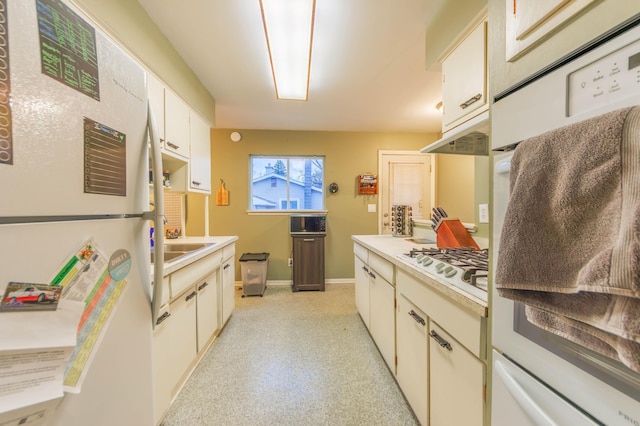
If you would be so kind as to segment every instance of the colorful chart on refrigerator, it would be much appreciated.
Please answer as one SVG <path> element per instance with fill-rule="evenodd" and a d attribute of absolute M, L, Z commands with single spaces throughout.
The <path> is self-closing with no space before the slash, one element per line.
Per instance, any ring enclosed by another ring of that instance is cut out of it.
<path fill-rule="evenodd" d="M 80 392 L 83 380 L 88 370 L 119 299 L 126 285 L 126 280 L 113 280 L 109 272 L 109 258 L 97 248 L 94 240 L 89 240 L 66 262 L 54 279 L 54 284 L 65 285 L 61 297 L 66 300 L 84 301 L 85 308 L 78 327 L 77 344 L 66 367 L 64 385 L 65 391 L 75 393 Z"/>

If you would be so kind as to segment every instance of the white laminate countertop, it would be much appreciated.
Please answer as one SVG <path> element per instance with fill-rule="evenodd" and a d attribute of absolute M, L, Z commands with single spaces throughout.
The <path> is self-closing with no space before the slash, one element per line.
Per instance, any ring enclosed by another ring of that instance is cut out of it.
<path fill-rule="evenodd" d="M 184 255 L 172 261 L 166 262 L 164 264 L 163 275 L 166 276 L 200 259 L 233 243 L 238 240 L 238 236 L 211 236 L 209 237 L 185 237 L 174 239 L 165 239 L 164 242 L 166 245 L 192 243 L 204 243 L 209 245 Z M 153 275 L 153 267 L 152 265 L 151 270 Z"/>
<path fill-rule="evenodd" d="M 412 248 L 435 248 L 437 244 L 421 244 L 411 241 L 411 237 L 407 238 L 396 237 L 389 235 L 353 235 L 352 238 L 356 243 L 360 244 L 378 255 L 389 261 L 425 284 L 431 287 L 479 316 L 488 317 L 488 303 L 454 286 L 438 280 L 431 276 L 422 272 L 412 265 L 402 259 L 400 255 L 404 253 L 408 253 Z M 486 240 L 482 239 L 476 239 L 476 241 L 481 248 L 487 247 Z"/>

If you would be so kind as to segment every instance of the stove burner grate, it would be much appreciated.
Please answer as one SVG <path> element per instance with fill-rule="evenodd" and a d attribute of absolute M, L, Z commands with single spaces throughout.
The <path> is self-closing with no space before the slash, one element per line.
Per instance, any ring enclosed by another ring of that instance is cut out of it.
<path fill-rule="evenodd" d="M 478 279 L 486 286 L 486 279 L 488 275 L 488 249 L 478 250 L 470 248 L 428 248 L 412 249 L 404 255 L 414 259 L 419 255 L 425 255 L 450 265 L 458 267 L 463 271 L 462 280 L 476 287 L 483 287 L 478 285 Z"/>

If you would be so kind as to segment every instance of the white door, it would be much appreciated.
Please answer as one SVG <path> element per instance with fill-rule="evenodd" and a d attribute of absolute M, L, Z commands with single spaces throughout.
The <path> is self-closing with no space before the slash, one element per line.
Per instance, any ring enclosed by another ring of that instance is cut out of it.
<path fill-rule="evenodd" d="M 433 187 L 435 180 L 432 176 L 435 169 L 432 165 L 433 156 L 429 154 L 423 154 L 416 151 L 379 151 L 379 177 L 378 234 L 391 234 L 390 217 L 391 205 L 403 204 L 412 206 L 412 215 L 413 219 L 429 218 L 429 213 L 434 203 L 435 192 Z"/>

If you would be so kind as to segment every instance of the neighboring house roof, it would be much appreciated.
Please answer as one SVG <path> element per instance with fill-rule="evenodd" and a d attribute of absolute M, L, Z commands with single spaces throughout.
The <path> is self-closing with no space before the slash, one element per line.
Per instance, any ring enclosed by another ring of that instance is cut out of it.
<path fill-rule="evenodd" d="M 253 183 L 255 183 L 272 178 L 276 178 L 285 182 L 286 182 L 286 177 L 275 173 L 269 173 L 271 174 L 264 175 L 253 179 Z M 304 187 L 304 182 L 295 180 L 294 179 L 290 179 L 289 181 L 291 185 L 292 184 Z M 322 189 L 314 186 L 311 187 L 312 191 L 321 192 L 322 192 Z"/>
<path fill-rule="evenodd" d="M 253 196 L 252 199 L 252 205 L 258 207 L 277 207 L 277 203 L 274 202 L 257 196 Z"/>

